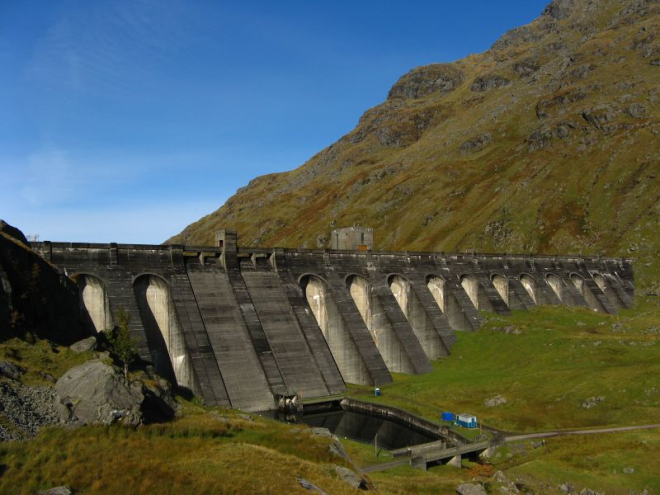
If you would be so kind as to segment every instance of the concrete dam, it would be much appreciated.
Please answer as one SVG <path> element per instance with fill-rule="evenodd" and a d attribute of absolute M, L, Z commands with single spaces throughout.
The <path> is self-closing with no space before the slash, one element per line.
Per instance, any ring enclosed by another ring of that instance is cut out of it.
<path fill-rule="evenodd" d="M 332 249 L 238 248 L 236 231 L 222 230 L 216 233 L 216 246 L 99 244 L 40 242 L 32 245 L 43 257 L 76 281 L 80 292 L 81 312 L 91 330 L 100 332 L 113 327 L 119 307 L 130 313 L 129 326 L 141 359 L 153 365 L 158 373 L 204 398 L 207 404 L 253 411 L 273 409 L 280 398 L 299 396 L 305 401 L 321 401 L 345 392 L 345 382 L 378 385 L 392 381 L 390 372 L 419 374 L 432 370 L 430 361 L 450 354 L 456 331 L 473 331 L 481 325 L 480 310 L 507 316 L 513 310 L 548 304 L 583 306 L 609 314 L 631 306 L 635 288 L 631 259 L 570 256 L 489 255 L 428 252 L 378 252 L 370 250 L 373 237 L 369 229 L 352 228 L 333 234 Z"/>

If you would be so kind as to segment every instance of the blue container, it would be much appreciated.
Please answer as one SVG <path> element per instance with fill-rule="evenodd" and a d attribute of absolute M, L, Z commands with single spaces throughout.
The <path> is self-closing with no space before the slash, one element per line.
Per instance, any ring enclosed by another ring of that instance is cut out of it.
<path fill-rule="evenodd" d="M 381 389 L 379 388 L 375 388 L 374 390 L 375 396 L 381 396 Z"/>
<path fill-rule="evenodd" d="M 455 417 L 454 413 L 450 412 L 442 412 L 442 420 L 445 421 L 454 421 Z"/>

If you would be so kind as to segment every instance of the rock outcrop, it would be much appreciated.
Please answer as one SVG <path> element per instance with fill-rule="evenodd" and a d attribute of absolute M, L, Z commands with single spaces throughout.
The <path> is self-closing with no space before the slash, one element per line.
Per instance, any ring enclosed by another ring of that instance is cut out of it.
<path fill-rule="evenodd" d="M 434 64 L 414 69 L 399 79 L 391 89 L 388 95 L 388 99 L 394 99 L 398 98 L 409 99 L 420 99 L 437 92 L 444 93 L 451 92 L 461 85 L 465 77 L 462 71 L 450 64 Z"/>
<path fill-rule="evenodd" d="M 2 221 L 0 232 L 0 341 L 16 336 L 21 336 L 30 333 L 63 345 L 68 345 L 87 336 L 87 332 L 81 323 L 78 290 L 75 283 L 37 254 L 30 249 L 24 235 L 17 229 Z"/>
<path fill-rule="evenodd" d="M 118 370 L 100 360 L 93 360 L 70 369 L 56 382 L 55 389 L 58 397 L 57 406 L 61 422 L 78 425 L 95 424 L 111 424 L 118 423 L 130 426 L 135 426 L 145 423 L 170 420 L 174 417 L 177 406 L 172 396 L 169 384 L 158 376 L 128 382 Z"/>
<path fill-rule="evenodd" d="M 31 246 L 26 237 L 19 229 L 5 222 L 4 220 L 0 219 L 0 233 L 3 233 L 22 243 L 24 246 L 29 247 Z"/>
<path fill-rule="evenodd" d="M 59 397 L 58 408 L 62 422 L 70 422 L 82 425 L 89 424 L 112 424 L 118 422 L 126 425 L 135 426 L 142 424 L 144 419 L 141 408 L 145 398 L 142 389 L 142 383 L 129 384 L 124 377 L 111 366 L 99 360 L 93 360 L 70 369 L 57 381 L 55 389 Z"/>

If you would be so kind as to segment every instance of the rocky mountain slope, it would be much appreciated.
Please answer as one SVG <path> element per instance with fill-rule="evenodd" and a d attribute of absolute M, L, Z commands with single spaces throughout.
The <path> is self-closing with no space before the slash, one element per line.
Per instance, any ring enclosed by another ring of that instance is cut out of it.
<path fill-rule="evenodd" d="M 447 64 L 436 64 L 413 69 L 392 86 L 386 101 L 364 113 L 355 129 L 293 171 L 259 177 L 240 190 L 217 211 L 192 224 L 168 242 L 211 243 L 215 228 L 238 228 L 241 245 L 252 245 L 317 248 L 329 246 L 329 234 L 335 227 L 361 225 L 375 228 L 376 249 L 441 250 L 473 250 L 503 252 L 580 253 L 634 256 L 642 259 L 637 265 L 643 283 L 651 293 L 658 291 L 659 268 L 654 258 L 659 244 L 660 190 L 660 2 L 656 0 L 554 0 L 536 21 L 506 33 L 487 52 Z"/>

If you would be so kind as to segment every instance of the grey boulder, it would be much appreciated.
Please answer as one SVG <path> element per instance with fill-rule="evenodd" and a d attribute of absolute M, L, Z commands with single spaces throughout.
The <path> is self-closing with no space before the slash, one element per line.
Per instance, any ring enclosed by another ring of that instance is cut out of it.
<path fill-rule="evenodd" d="M 301 477 L 297 477 L 297 480 L 300 486 L 304 489 L 311 492 L 318 493 L 323 495 L 327 495 L 325 491 L 320 488 L 307 480 Z"/>
<path fill-rule="evenodd" d="M 59 398 L 58 405 L 58 411 L 63 422 L 82 424 L 110 424 L 118 422 L 127 425 L 135 426 L 144 422 L 141 408 L 145 397 L 142 391 L 142 383 L 129 384 L 122 374 L 110 366 L 98 360 L 93 360 L 70 369 L 58 380 L 55 386 Z"/>
<path fill-rule="evenodd" d="M 79 341 L 71 345 L 70 348 L 74 353 L 79 354 L 85 352 L 91 351 L 96 349 L 97 342 L 96 337 L 92 336 Z"/>
<path fill-rule="evenodd" d="M 13 380 L 19 380 L 21 373 L 25 371 L 21 368 L 10 362 L 5 360 L 0 360 L 0 375 L 9 378 Z"/>
<path fill-rule="evenodd" d="M 69 487 L 67 486 L 59 486 L 47 490 L 41 491 L 40 491 L 38 495 L 70 495 L 73 493 Z"/>
<path fill-rule="evenodd" d="M 482 485 L 474 483 L 467 483 L 459 485 L 456 489 L 456 493 L 460 495 L 487 495 L 486 491 Z"/>
<path fill-rule="evenodd" d="M 358 489 L 364 489 L 365 485 L 364 481 L 361 476 L 349 469 L 341 466 L 334 465 L 333 467 L 336 473 L 337 473 L 341 480 L 348 484 L 352 487 Z"/>

